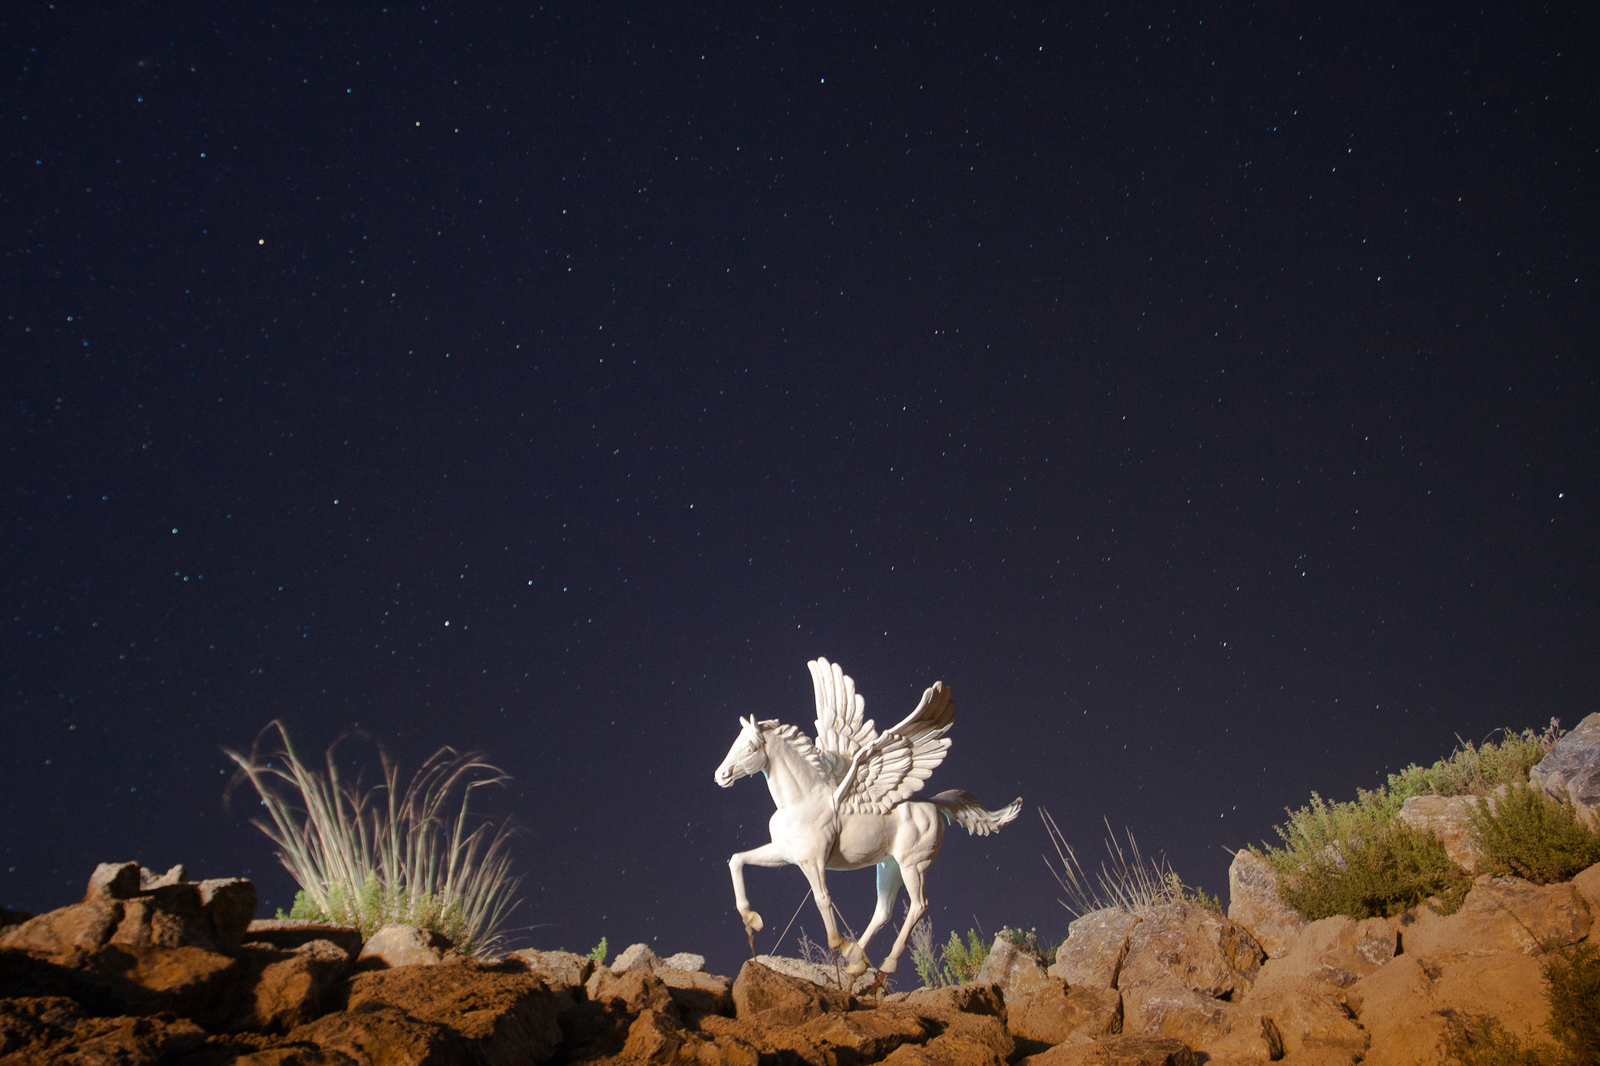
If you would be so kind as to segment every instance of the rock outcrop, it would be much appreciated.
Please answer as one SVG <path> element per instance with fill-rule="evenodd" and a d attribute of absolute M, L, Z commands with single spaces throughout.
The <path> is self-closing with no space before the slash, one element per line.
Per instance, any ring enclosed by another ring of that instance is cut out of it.
<path fill-rule="evenodd" d="M 1585 821 L 1595 825 L 1597 811 L 1600 807 L 1600 712 L 1586 717 L 1572 730 L 1560 739 L 1530 773 L 1530 782 L 1555 799 L 1571 802 Z"/>

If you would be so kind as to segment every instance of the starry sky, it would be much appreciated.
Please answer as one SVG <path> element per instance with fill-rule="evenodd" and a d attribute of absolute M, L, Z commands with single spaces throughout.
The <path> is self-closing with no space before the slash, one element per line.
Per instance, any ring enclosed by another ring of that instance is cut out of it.
<path fill-rule="evenodd" d="M 0 14 L 4 521 L 0 904 L 36 912 L 75 900 L 95 863 L 114 860 L 256 878 L 268 914 L 294 895 L 224 757 L 277 717 L 311 756 L 348 731 L 347 766 L 376 774 L 376 742 L 412 768 L 442 744 L 482 752 L 514 777 L 482 810 L 516 819 L 520 944 L 588 950 L 598 939 L 704 953 L 725 974 L 747 953 L 724 862 L 764 841 L 771 802 L 759 779 L 719 790 L 710 777 L 748 713 L 812 727 L 811 657 L 840 661 L 885 727 L 940 678 L 956 693 L 954 748 L 928 785 L 1027 808 L 997 837 L 951 834 L 929 880 L 935 933 L 1021 924 L 1059 940 L 1069 918 L 1046 866 L 1042 806 L 1093 865 L 1110 824 L 1211 892 L 1225 893 L 1229 850 L 1261 840 L 1314 790 L 1339 798 L 1468 738 L 1600 711 L 1600 303 L 1595 299 L 1600 111 L 1593 4 L 1015 5 L 263 4 L 57 3 L 12 3 Z M 748 872 L 767 950 L 806 892 L 793 869 Z M 870 873 L 830 879 L 856 929 L 871 913 Z"/>

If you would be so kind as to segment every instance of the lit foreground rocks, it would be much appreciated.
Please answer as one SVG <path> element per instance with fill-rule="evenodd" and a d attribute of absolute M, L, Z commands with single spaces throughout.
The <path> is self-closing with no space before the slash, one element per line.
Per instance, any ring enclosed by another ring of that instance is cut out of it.
<path fill-rule="evenodd" d="M 733 979 L 705 973 L 700 955 L 661 956 L 636 944 L 606 967 L 573 953 L 526 950 L 489 964 L 463 957 L 441 941 L 408 927 L 389 927 L 364 943 L 355 930 L 307 922 L 253 920 L 254 890 L 247 880 L 188 882 L 179 868 L 160 876 L 129 863 L 100 866 L 82 902 L 34 918 L 0 913 L 0 1016 L 0 1063 L 245 1064 L 252 1066 L 535 1066 L 540 1063 L 814 1064 L 820 1066 L 1025 1063 L 1029 1066 L 1286 1063 L 1292 1066 L 1398 1065 L 1438 1062 L 1440 1040 L 1452 1027 L 1492 1018 L 1517 1035 L 1543 1029 L 1541 954 L 1588 939 L 1600 901 L 1600 865 L 1567 884 L 1540 887 L 1516 879 L 1480 877 L 1460 911 L 1445 917 L 1423 908 L 1392 919 L 1289 921 L 1249 869 L 1237 879 L 1231 918 L 1182 902 L 1133 915 L 1106 910 L 1078 918 L 1050 967 L 1001 940 L 972 984 L 865 998 L 752 960 Z"/>

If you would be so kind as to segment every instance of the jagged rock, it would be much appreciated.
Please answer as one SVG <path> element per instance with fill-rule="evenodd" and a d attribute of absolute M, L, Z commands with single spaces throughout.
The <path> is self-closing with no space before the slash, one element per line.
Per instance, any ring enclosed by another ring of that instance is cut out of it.
<path fill-rule="evenodd" d="M 1247 992 L 1266 957 L 1258 943 L 1241 925 L 1188 901 L 1152 908 L 1130 933 L 1127 954 L 1116 982 L 1119 989 L 1163 983 L 1169 975 L 1185 987 L 1208 997 L 1229 997 Z M 1131 1014 L 1125 995 L 1125 1013 Z"/>
<path fill-rule="evenodd" d="M 921 1016 L 946 1021 L 964 1015 L 992 1016 L 1004 1023 L 1007 1018 L 1007 1008 L 999 989 L 991 985 L 971 983 L 963 985 L 921 989 L 887 998 L 891 1001 L 912 1009 Z"/>
<path fill-rule="evenodd" d="M 1396 820 L 1429 832 L 1439 839 L 1450 858 L 1469 873 L 1477 874 L 1480 856 L 1473 843 L 1470 814 L 1479 801 L 1478 797 L 1425 795 L 1407 798 L 1396 816 Z"/>
<path fill-rule="evenodd" d="M 216 945 L 223 951 L 236 950 L 253 921 L 258 904 L 257 894 L 252 881 L 243 878 L 205 879 L 199 883 L 201 909 L 209 923 L 210 931 Z M 183 870 L 180 866 L 173 869 L 181 876 Z"/>
<path fill-rule="evenodd" d="M 244 934 L 245 942 L 264 944 L 280 949 L 293 950 L 313 941 L 329 941 L 342 949 L 352 961 L 359 957 L 363 941 L 358 928 L 300 919 L 257 919 L 249 923 Z"/>
<path fill-rule="evenodd" d="M 1586 717 L 1572 730 L 1560 739 L 1530 773 L 1530 782 L 1553 798 L 1573 803 L 1583 818 L 1592 824 L 1595 819 L 1595 809 L 1600 806 L 1600 712 Z"/>
<path fill-rule="evenodd" d="M 1047 980 L 1045 969 L 1033 956 L 1021 950 L 1002 934 L 997 936 L 974 981 L 978 983 L 998 986 L 1007 1001 L 1044 987 Z"/>
<path fill-rule="evenodd" d="M 1519 878 L 1479 875 L 1458 912 L 1447 917 L 1422 906 L 1401 917 L 1401 936 L 1405 954 L 1444 957 L 1461 954 L 1486 954 L 1509 951 L 1532 955 L 1577 943 L 1589 934 L 1593 918 L 1582 894 L 1571 882 L 1539 887 Z"/>
<path fill-rule="evenodd" d="M 881 1008 L 843 1013 L 830 1013 L 808 1021 L 797 1029 L 801 1035 L 821 1045 L 837 1050 L 833 1057 L 836 1061 L 875 1062 L 884 1058 L 903 1045 L 924 1043 L 933 1033 L 933 1025 L 912 1010 L 903 1006 L 886 1006 Z"/>
<path fill-rule="evenodd" d="M 1411 1066 L 1438 1061 L 1438 1045 L 1454 1016 L 1474 1015 L 1499 1021 L 1510 1033 L 1543 1032 L 1546 1010 L 1539 960 L 1517 952 L 1457 957 L 1444 964 L 1409 951 L 1351 986 L 1346 997 L 1371 1038 L 1371 1047 L 1363 1061 L 1364 1066 Z"/>
<path fill-rule="evenodd" d="M 315 1045 L 322 1053 L 343 1056 L 333 1062 L 351 1062 L 365 1066 L 440 1066 L 471 1061 L 470 1051 L 451 1028 L 439 1023 L 414 1019 L 402 1010 L 391 1006 L 375 1005 L 364 1011 L 332 1013 L 295 1028 L 287 1038 L 294 1043 Z"/>
<path fill-rule="evenodd" d="M 157 1062 L 172 1062 L 202 1047 L 207 1037 L 206 1031 L 189 1020 L 166 1017 L 85 1017 L 58 1004 L 47 1005 L 29 1018 L 27 1006 L 14 1014 L 12 1005 L 30 1001 L 0 1001 L 0 1051 L 9 1065 L 29 1066 L 59 1063 L 112 1064 L 119 1066 L 154 1066 Z M 14 1027 L 23 1043 L 8 1049 L 5 1043 Z M 38 1025 L 30 1031 L 17 1024 L 32 1020 Z"/>
<path fill-rule="evenodd" d="M 797 1026 L 809 1019 L 831 1011 L 843 1011 L 849 1008 L 850 996 L 841 990 L 822 986 L 814 982 L 780 973 L 756 959 L 744 963 L 733 985 L 732 994 L 736 1015 L 741 1020 L 765 1026 Z"/>
<path fill-rule="evenodd" d="M 1128 947 L 1130 934 L 1141 920 L 1139 916 L 1118 908 L 1107 908 L 1081 916 L 1070 924 L 1068 939 L 1058 947 L 1055 963 L 1047 970 L 1047 976 L 1058 977 L 1073 985 L 1086 985 L 1098 988 L 1115 988 Z"/>
<path fill-rule="evenodd" d="M 186 882 L 187 878 L 186 868 L 181 864 L 176 864 L 163 874 L 159 874 L 147 868 L 140 866 L 139 879 L 139 892 L 143 893 L 158 888 Z"/>
<path fill-rule="evenodd" d="M 1339 987 L 1345 987 L 1388 962 L 1395 956 L 1398 944 L 1396 924 L 1389 919 L 1371 918 L 1358 922 L 1345 916 L 1335 916 L 1311 923 L 1291 942 L 1286 953 L 1269 964 L 1262 973 L 1270 972 L 1280 979 L 1292 976 L 1304 976 Z"/>
<path fill-rule="evenodd" d="M 411 967 L 361 974 L 352 979 L 346 1014 L 359 1015 L 393 1008 L 414 1021 L 443 1026 L 474 1052 L 468 1060 L 491 1066 L 533 1065 L 550 1057 L 561 1042 L 555 995 L 529 973 L 487 967 L 467 959 L 441 966 Z"/>
<path fill-rule="evenodd" d="M 645 943 L 637 943 L 630 946 L 620 953 L 612 963 L 610 967 L 614 973 L 620 974 L 636 969 L 647 969 L 653 972 L 661 968 L 663 964 L 661 957 Z"/>
<path fill-rule="evenodd" d="M 142 867 L 136 862 L 98 864 L 90 878 L 83 901 L 100 900 L 118 900 L 130 898 L 140 893 Z"/>
<path fill-rule="evenodd" d="M 1195 1066 L 1197 1060 L 1191 1049 L 1180 1040 L 1160 1037 L 1122 1035 L 1107 1037 L 1091 1043 L 1064 1044 L 1021 1060 L 1019 1066 Z"/>
<path fill-rule="evenodd" d="M 1588 904 L 1592 916 L 1600 916 L 1600 864 L 1596 864 L 1578 874 L 1571 883 Z"/>
<path fill-rule="evenodd" d="M 1286 1057 L 1297 1066 L 1350 1066 L 1362 1060 L 1370 1043 L 1369 1035 L 1350 1015 L 1342 1002 L 1343 998 L 1328 982 L 1304 974 L 1279 971 L 1279 962 L 1272 962 L 1264 969 L 1260 979 L 1239 1004 L 1246 1010 L 1271 1019 L 1275 1025 Z"/>
<path fill-rule="evenodd" d="M 565 951 L 543 951 L 535 949 L 524 949 L 512 953 L 507 957 L 519 960 L 533 973 L 545 980 L 550 987 L 571 992 L 582 987 L 596 969 L 594 958 Z"/>
<path fill-rule="evenodd" d="M 678 952 L 662 960 L 662 966 L 668 969 L 691 971 L 703 971 L 706 963 L 706 956 L 687 952 Z"/>
<path fill-rule="evenodd" d="M 1047 978 L 1039 988 L 1016 998 L 1006 997 L 1006 1019 L 1009 1030 L 1019 1040 L 1057 1045 L 1077 1035 L 1091 1038 L 1120 1032 L 1123 1024 L 1122 996 L 1114 990 L 1082 986 L 1070 986 L 1060 978 Z"/>
<path fill-rule="evenodd" d="M 943 1020 L 944 1030 L 924 1045 L 903 1044 L 882 1061 L 897 1066 L 1004 1066 L 1015 1050 L 1015 1042 L 999 1018 L 984 1014 L 957 1014 Z"/>
<path fill-rule="evenodd" d="M 1249 849 L 1242 849 L 1235 854 L 1229 869 L 1230 899 L 1227 917 L 1247 928 L 1271 959 L 1281 957 L 1290 942 L 1306 924 L 1305 918 L 1284 902 L 1279 894 L 1276 872 L 1266 860 Z"/>
<path fill-rule="evenodd" d="M 290 951 L 270 948 L 246 949 L 243 954 L 255 975 L 248 993 L 228 1028 L 233 1031 L 250 1030 L 266 1032 L 285 1032 L 320 1015 L 324 993 L 347 973 L 351 960 L 344 949 L 327 940 L 312 940 Z"/>
<path fill-rule="evenodd" d="M 441 962 L 452 946 L 447 938 L 438 933 L 407 924 L 393 923 L 382 927 L 368 940 L 361 950 L 357 963 L 361 968 L 390 968 L 419 965 L 435 965 Z"/>
<path fill-rule="evenodd" d="M 123 919 L 123 903 L 103 895 L 29 919 L 0 937 L 0 947 L 49 955 L 76 949 L 93 951 L 106 943 Z"/>
<path fill-rule="evenodd" d="M 8 1056 L 30 1045 L 55 1043 L 70 1033 L 78 1021 L 87 1015 L 84 1008 L 73 999 L 62 996 L 36 996 L 0 999 L 0 1056 Z"/>
<path fill-rule="evenodd" d="M 102 981 L 127 1013 L 144 1014 L 164 1012 L 210 1024 L 224 1024 L 232 1014 L 232 1002 L 246 971 L 236 959 L 197 947 L 114 944 L 73 960 L 81 973 Z"/>
<path fill-rule="evenodd" d="M 732 982 L 726 977 L 706 973 L 702 970 L 691 970 L 667 967 L 662 969 L 657 975 L 667 987 L 671 998 L 687 1022 L 708 1014 L 732 1014 L 734 1010 L 732 995 Z"/>
<path fill-rule="evenodd" d="M 849 987 L 852 993 L 862 992 L 876 981 L 878 971 L 870 967 L 863 973 L 852 978 L 845 970 L 845 961 L 841 958 L 837 967 L 784 956 L 758 955 L 757 961 L 777 972 L 832 988 Z"/>
<path fill-rule="evenodd" d="M 606 967 L 598 967 L 585 984 L 587 999 L 593 1003 L 616 1004 L 618 1008 L 628 1013 L 651 1009 L 666 1013 L 674 1010 L 671 992 L 660 978 L 647 969 L 635 969 L 619 975 Z"/>

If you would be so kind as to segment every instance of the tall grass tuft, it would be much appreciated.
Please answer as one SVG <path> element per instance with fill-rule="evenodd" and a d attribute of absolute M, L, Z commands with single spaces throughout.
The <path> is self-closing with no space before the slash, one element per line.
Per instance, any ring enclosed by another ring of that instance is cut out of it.
<path fill-rule="evenodd" d="M 1142 915 L 1159 906 L 1186 901 L 1220 912 L 1221 906 L 1217 898 L 1186 885 L 1162 855 L 1154 860 L 1145 860 L 1130 829 L 1126 830 L 1127 850 L 1118 842 L 1107 820 L 1106 848 L 1109 856 L 1093 880 L 1084 870 L 1076 854 L 1046 809 L 1039 808 L 1060 867 L 1051 864 L 1047 855 L 1045 862 L 1067 897 L 1059 902 L 1076 918 L 1098 910 L 1113 908 Z"/>
<path fill-rule="evenodd" d="M 341 778 L 335 743 L 325 751 L 326 774 L 308 768 L 297 755 L 282 721 L 273 721 L 259 734 L 249 755 L 224 748 L 257 792 L 268 816 L 251 821 L 276 844 L 279 859 L 301 888 L 292 915 L 357 926 L 365 938 L 392 921 L 441 932 L 463 952 L 488 957 L 505 943 L 504 931 L 521 877 L 511 875 L 508 847 L 512 832 L 509 822 L 475 824 L 469 812 L 473 790 L 510 779 L 475 753 L 461 754 L 446 746 L 427 759 L 402 789 L 399 768 L 380 747 L 383 783 L 368 789 Z M 275 730 L 277 743 L 268 749 L 263 744 Z"/>

